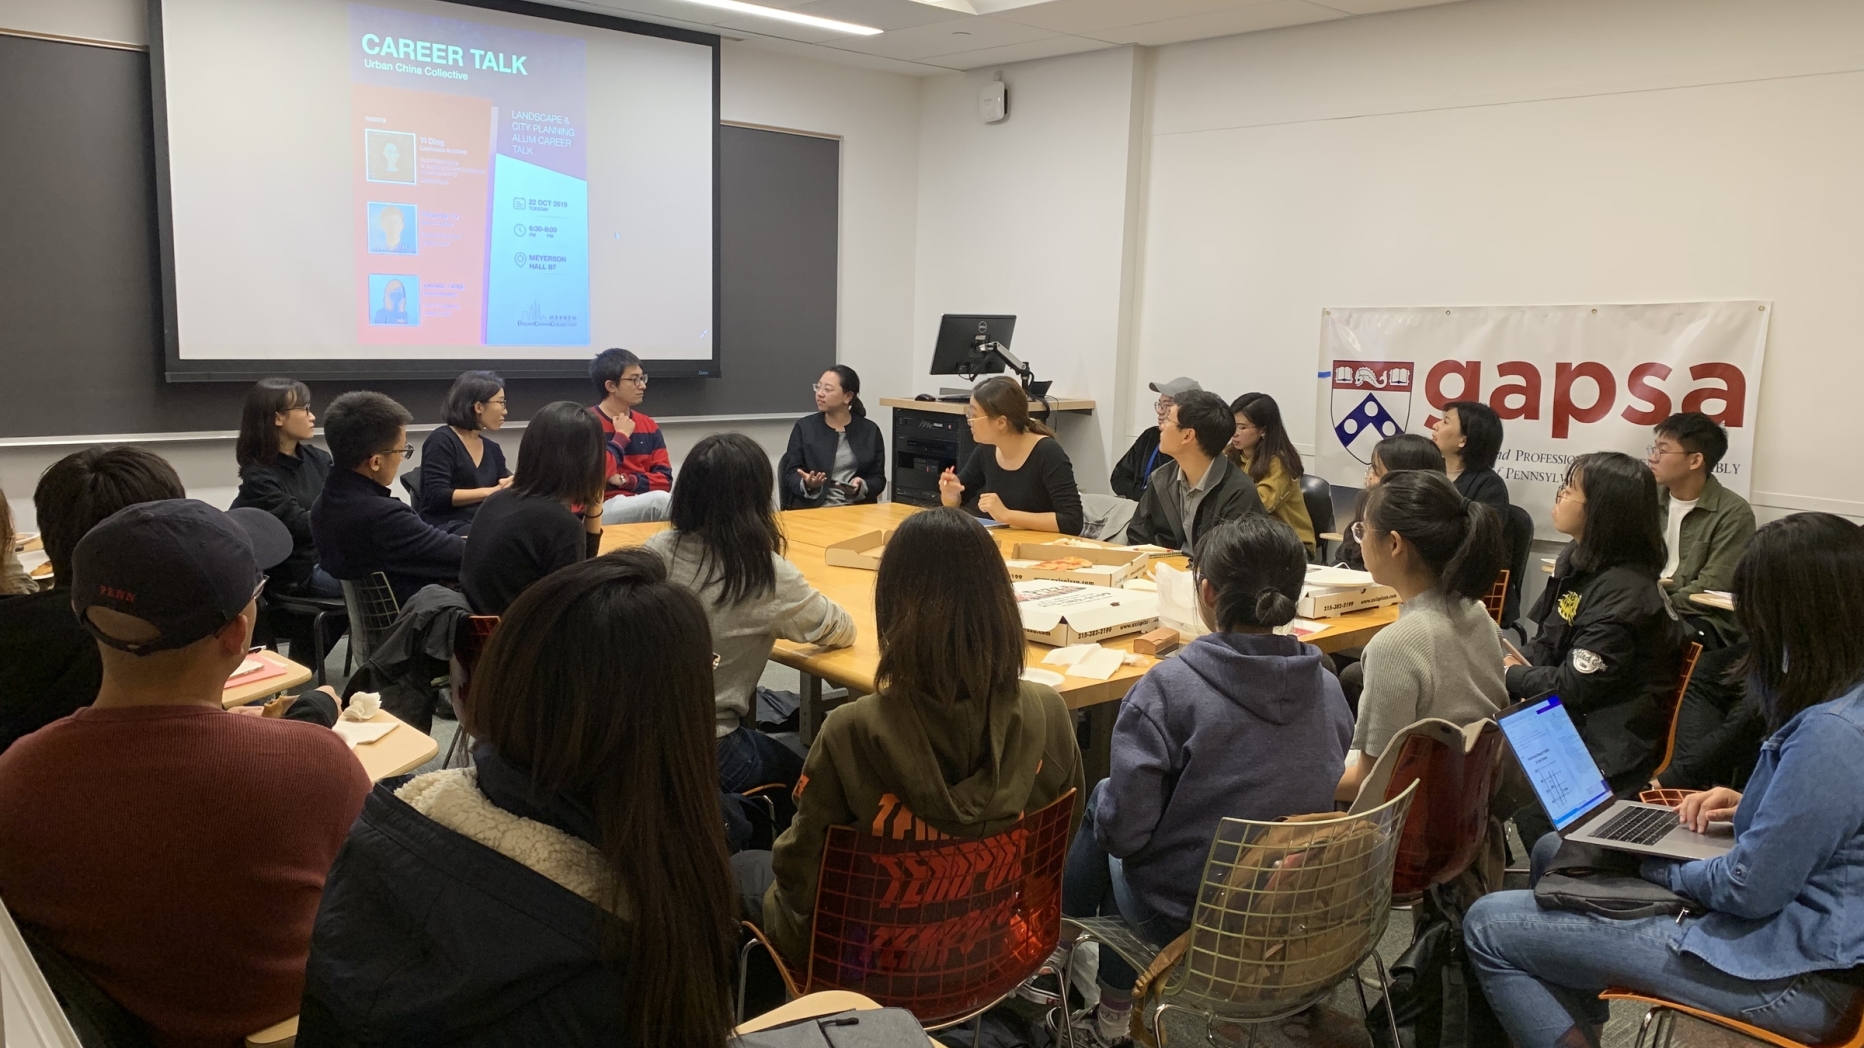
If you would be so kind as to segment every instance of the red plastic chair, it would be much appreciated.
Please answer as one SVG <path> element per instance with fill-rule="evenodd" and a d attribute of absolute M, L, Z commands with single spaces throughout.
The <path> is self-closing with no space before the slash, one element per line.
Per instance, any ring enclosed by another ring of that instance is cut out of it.
<path fill-rule="evenodd" d="M 1676 736 L 1682 700 L 1693 676 L 1693 671 L 1703 650 L 1701 643 L 1691 641 L 1686 645 L 1679 673 L 1678 683 L 1668 697 L 1666 712 L 1669 720 L 1669 726 L 1664 754 L 1660 763 L 1653 774 L 1654 779 L 1670 766 L 1676 751 Z"/>
<path fill-rule="evenodd" d="M 1503 620 L 1511 573 L 1509 569 L 1503 568 L 1491 589 L 1482 597 L 1482 602 L 1499 626 Z"/>
<path fill-rule="evenodd" d="M 466 726 L 465 707 L 473 672 L 500 620 L 499 616 L 475 616 L 468 617 L 456 632 L 452 656 L 449 660 L 449 700 L 459 727 L 442 765 L 451 768 L 455 756 L 467 752 L 469 748 L 469 733 Z"/>
<path fill-rule="evenodd" d="M 851 826 L 830 827 L 820 869 L 809 954 L 800 973 L 793 972 L 756 926 L 746 923 L 756 938 L 744 951 L 760 943 L 771 953 L 792 997 L 836 988 L 860 993 L 886 1006 L 909 1009 L 929 1031 L 952 1026 L 980 1016 L 1044 967 L 1060 938 L 1061 885 L 1076 794 L 1073 790 L 1004 831 L 986 837 L 907 841 L 873 835 Z"/>
<path fill-rule="evenodd" d="M 1389 744 L 1365 782 L 1351 810 L 1355 813 L 1382 805 L 1405 791 L 1413 782 L 1420 783 L 1397 847 L 1392 890 L 1395 899 L 1413 898 L 1462 874 L 1478 856 L 1490 830 L 1490 801 L 1501 766 L 1504 739 L 1494 720 L 1485 719 L 1460 728 L 1448 721 L 1430 718 L 1406 726 Z"/>

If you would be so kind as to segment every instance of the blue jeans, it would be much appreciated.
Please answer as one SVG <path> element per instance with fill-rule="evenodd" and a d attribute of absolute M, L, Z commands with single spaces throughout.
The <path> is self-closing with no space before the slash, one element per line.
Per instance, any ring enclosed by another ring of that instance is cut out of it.
<path fill-rule="evenodd" d="M 1155 945 L 1168 944 L 1187 929 L 1188 924 L 1154 912 L 1129 889 L 1121 860 L 1108 854 L 1098 841 L 1094 830 L 1098 804 L 1108 780 L 1102 779 L 1092 790 L 1065 865 L 1063 891 L 1063 914 L 1074 917 L 1119 916 L 1145 940 Z M 1111 949 L 1100 949 L 1097 981 L 1103 990 L 1119 998 L 1130 997 L 1138 973 Z"/>
<path fill-rule="evenodd" d="M 608 498 L 603 505 L 603 521 L 605 525 L 660 521 L 668 519 L 671 493 L 664 491 L 649 491 L 637 495 L 619 494 Z"/>
<path fill-rule="evenodd" d="M 802 774 L 803 759 L 792 750 L 754 727 L 741 726 L 733 732 L 716 740 L 716 747 L 721 789 L 727 793 L 739 793 L 757 786 L 778 783 L 792 789 Z"/>
<path fill-rule="evenodd" d="M 1561 910 L 1541 909 L 1530 891 L 1505 891 L 1483 897 L 1470 908 L 1465 921 L 1465 942 L 1488 1002 L 1519 1048 L 1560 1048 L 1581 1043 L 1594 1044 L 1608 1016 L 1608 1003 L 1598 1000 L 1599 991 L 1615 986 L 1681 1003 L 1807 1042 L 1829 1039 L 1844 1019 L 1856 989 L 1816 972 L 1782 979 L 1751 981 L 1730 975 L 1675 947 L 1693 918 L 1654 917 L 1635 920 L 1618 920 Z M 1534 846 L 1533 877 L 1536 881 L 1558 848 L 1559 837 L 1549 834 Z M 1561 1040 L 1577 1026 L 1586 1040 Z"/>

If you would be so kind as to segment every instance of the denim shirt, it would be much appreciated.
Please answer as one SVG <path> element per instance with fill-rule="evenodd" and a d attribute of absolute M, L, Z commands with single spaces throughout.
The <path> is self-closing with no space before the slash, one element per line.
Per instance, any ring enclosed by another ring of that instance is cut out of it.
<path fill-rule="evenodd" d="M 1722 971 L 1749 980 L 1785 978 L 1811 971 L 1853 968 L 1864 961 L 1864 819 L 1864 793 L 1854 776 L 1864 764 L 1864 685 L 1841 697 L 1803 710 L 1763 743 L 1759 760 L 1734 817 L 1736 847 L 1721 857 L 1684 863 L 1646 862 L 1645 876 L 1707 906 L 1711 912 L 1689 924 L 1676 945 Z"/>

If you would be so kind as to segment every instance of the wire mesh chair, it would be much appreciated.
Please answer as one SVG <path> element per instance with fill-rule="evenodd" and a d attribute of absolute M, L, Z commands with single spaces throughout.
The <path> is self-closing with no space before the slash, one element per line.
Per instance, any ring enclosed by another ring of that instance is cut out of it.
<path fill-rule="evenodd" d="M 1092 940 L 1114 950 L 1138 971 L 1148 971 L 1168 950 L 1182 953 L 1147 991 L 1145 1006 L 1134 1013 L 1163 1046 L 1168 1017 L 1176 1011 L 1202 1020 L 1207 1034 L 1216 1022 L 1252 1025 L 1280 1021 L 1314 1005 L 1371 957 L 1387 997 L 1390 981 L 1377 949 L 1389 919 L 1393 868 L 1405 818 L 1416 791 L 1415 782 L 1389 801 L 1363 814 L 1298 816 L 1280 823 L 1223 818 L 1213 839 L 1189 932 L 1167 948 L 1145 942 L 1120 918 L 1067 919 L 1078 945 Z M 1371 1013 L 1358 979 L 1353 979 L 1368 1017 Z"/>
<path fill-rule="evenodd" d="M 977 1019 L 1044 968 L 1059 939 L 1061 927 L 1061 886 L 1076 792 L 1071 790 L 1008 829 L 985 837 L 912 840 L 873 835 L 851 826 L 830 827 L 820 867 L 809 953 L 799 980 L 754 924 L 741 959 L 741 973 L 753 948 L 761 944 L 772 955 L 792 997 L 834 988 L 863 994 L 887 1006 L 908 1009 L 929 1032 Z M 743 1005 L 744 983 L 741 974 L 739 1006 Z"/>
<path fill-rule="evenodd" d="M 341 580 L 344 601 L 350 625 L 351 653 L 357 666 L 366 663 L 377 646 L 392 629 L 399 615 L 399 604 L 385 574 L 381 572 L 374 572 L 362 580 Z"/>
<path fill-rule="evenodd" d="M 1703 645 L 1693 641 L 1686 644 L 1680 668 L 1677 686 L 1668 696 L 1668 706 L 1667 711 L 1669 722 L 1664 754 L 1658 766 L 1652 774 L 1653 779 L 1669 768 L 1675 755 L 1678 722 L 1684 696 L 1693 677 L 1693 671 L 1703 651 Z"/>
<path fill-rule="evenodd" d="M 500 617 L 473 615 L 463 620 L 456 633 L 452 653 L 449 659 L 449 697 L 458 727 L 441 767 L 452 767 L 455 757 L 470 752 L 471 745 L 464 712 L 473 673 L 490 639 L 500 622 Z"/>
<path fill-rule="evenodd" d="M 1496 581 L 1482 599 L 1484 605 L 1499 626 L 1503 623 L 1511 575 L 1509 569 L 1503 568 L 1500 572 Z"/>

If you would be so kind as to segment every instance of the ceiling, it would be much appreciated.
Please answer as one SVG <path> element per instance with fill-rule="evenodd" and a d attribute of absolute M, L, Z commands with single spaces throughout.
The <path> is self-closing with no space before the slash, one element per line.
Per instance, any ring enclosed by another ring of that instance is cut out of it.
<path fill-rule="evenodd" d="M 545 0 L 553 4 L 707 31 L 792 53 L 915 75 L 929 75 L 1135 44 L 1154 46 L 1455 2 L 1460 0 L 753 0 L 761 5 L 882 29 L 878 35 L 855 35 L 718 9 L 682 0 Z"/>

